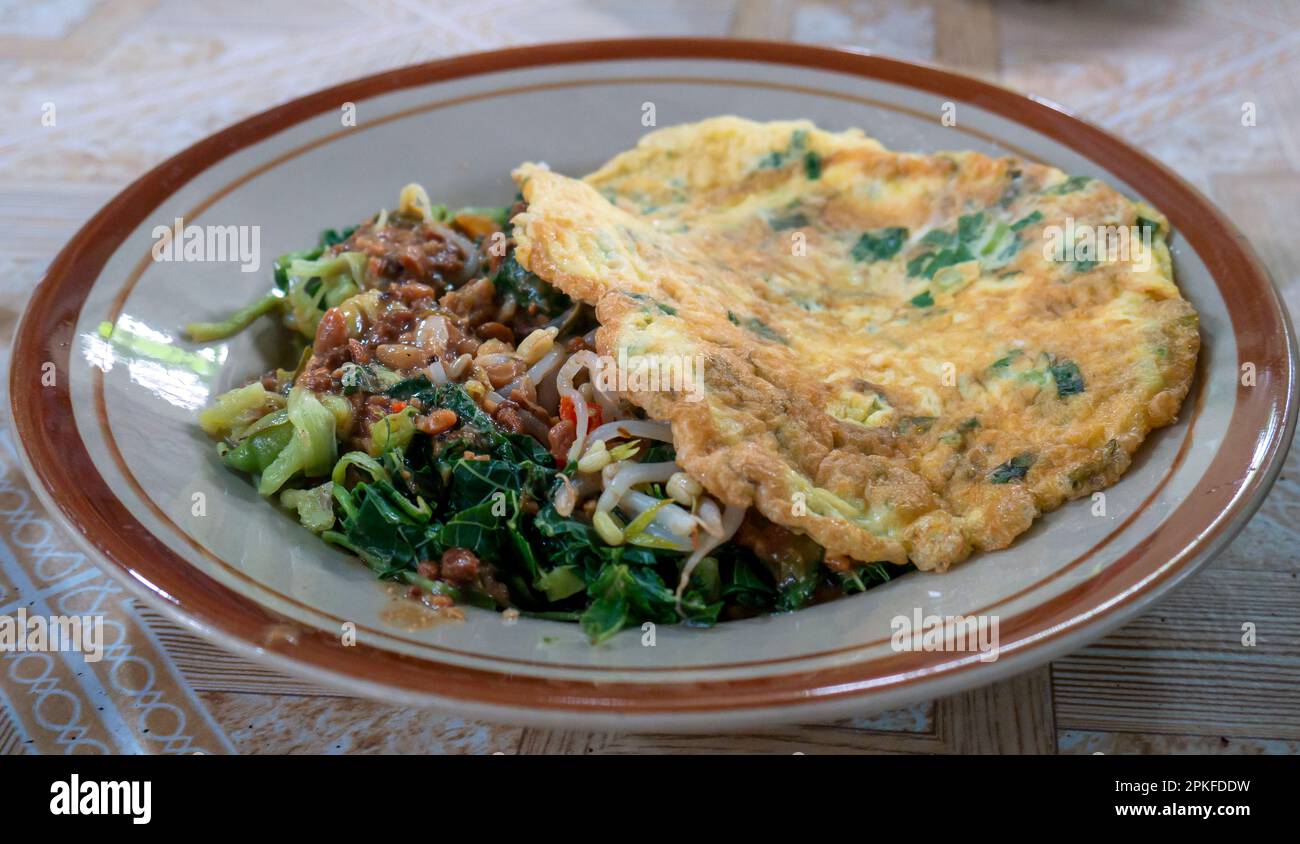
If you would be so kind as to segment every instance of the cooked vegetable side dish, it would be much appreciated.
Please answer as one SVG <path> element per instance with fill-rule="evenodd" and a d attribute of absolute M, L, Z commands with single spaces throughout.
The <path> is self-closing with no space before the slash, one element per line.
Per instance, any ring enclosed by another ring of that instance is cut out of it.
<path fill-rule="evenodd" d="M 1099 182 L 1026 161 L 967 153 L 918 155 L 890 152 L 855 130 L 831 134 L 806 123 L 715 119 L 656 132 L 582 181 L 527 163 L 514 173 L 522 194 L 513 207 L 446 210 L 414 184 L 403 189 L 396 208 L 276 261 L 274 290 L 224 322 L 189 325 L 194 341 L 220 340 L 271 314 L 305 344 L 299 363 L 221 396 L 199 418 L 222 458 L 327 541 L 356 555 L 381 578 L 405 583 L 412 597 L 453 617 L 466 604 L 579 623 L 594 642 L 645 621 L 703 625 L 821 602 L 883 583 L 913 568 L 942 571 L 975 551 L 1006 547 L 1042 513 L 1115 482 L 1151 429 L 1172 423 L 1189 386 L 1199 343 L 1196 315 L 1173 284 L 1164 217 Z M 1146 235 L 1120 260 L 1055 260 L 1043 254 L 1046 226 L 1127 226 Z M 701 363 L 699 382 L 601 378 L 603 368 L 628 358 Z"/>

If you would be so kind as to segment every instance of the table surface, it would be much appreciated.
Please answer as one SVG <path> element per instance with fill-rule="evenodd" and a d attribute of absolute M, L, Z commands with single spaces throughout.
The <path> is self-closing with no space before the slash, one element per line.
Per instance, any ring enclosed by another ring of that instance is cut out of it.
<path fill-rule="evenodd" d="M 536 41 L 640 35 L 732 35 L 846 45 L 950 67 L 1058 102 L 1157 156 L 1213 198 L 1250 236 L 1294 313 L 1300 302 L 1300 244 L 1293 231 L 1300 202 L 1300 2 L 1253 0 L 1077 4 L 1029 2 L 625 2 L 325 0 L 297 4 L 270 0 L 148 2 L 144 0 L 0 0 L 0 69 L 7 81 L 0 141 L 0 225 L 7 243 L 0 259 L 0 338 L 6 351 L 25 301 L 53 256 L 86 218 L 137 175 L 205 135 L 279 102 L 348 78 L 457 53 Z M 1150 613 L 1088 648 L 1015 679 L 973 692 L 875 716 L 747 735 L 673 736 L 562 732 L 491 725 L 337 695 L 230 655 L 141 607 L 83 556 L 38 504 L 17 465 L 7 412 L 0 421 L 0 616 L 37 602 L 70 613 L 101 612 L 116 643 L 102 662 L 89 666 L 73 654 L 0 654 L 0 753 L 376 752 L 565 753 L 676 752 L 1300 752 L 1300 454 L 1293 450 L 1279 481 L 1245 531 L 1217 560 Z M 40 122 L 47 102 L 56 107 L 55 128 Z M 1246 622 L 1258 630 L 1253 647 L 1241 641 Z M 1256 125 L 1243 127 L 1243 110 L 1251 107 Z"/>

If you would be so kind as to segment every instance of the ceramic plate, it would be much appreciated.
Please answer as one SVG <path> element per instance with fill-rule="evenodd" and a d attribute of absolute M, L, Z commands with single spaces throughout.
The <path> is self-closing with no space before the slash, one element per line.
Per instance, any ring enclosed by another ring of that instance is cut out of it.
<path fill-rule="evenodd" d="M 1239 232 L 1198 193 L 1151 158 L 1051 105 L 950 73 L 880 57 L 793 45 L 701 40 L 635 40 L 543 46 L 470 56 L 384 73 L 296 100 L 215 134 L 145 175 L 94 217 L 56 259 L 34 296 L 16 338 L 10 384 L 15 421 L 34 486 L 98 562 L 170 616 L 231 649 L 350 692 L 515 723 L 612 729 L 717 729 L 856 714 L 950 693 L 1007 676 L 1079 647 L 1139 612 L 1212 557 L 1249 518 L 1277 472 L 1295 421 L 1295 340 L 1275 290 Z M 508 171 L 523 160 L 543 160 L 569 175 L 585 173 L 644 134 L 648 102 L 660 127 L 729 112 L 756 119 L 809 118 L 828 130 L 858 127 L 899 151 L 962 149 L 1016 154 L 1104 180 L 1163 209 L 1173 224 L 1176 279 L 1203 319 L 1200 370 L 1177 424 L 1150 436 L 1121 482 L 1107 491 L 1104 516 L 1086 499 L 1047 516 L 1009 550 L 977 556 L 946 575 L 913 574 L 857 596 L 791 614 L 727 623 L 708 630 L 659 627 L 652 647 L 634 630 L 591 648 L 575 625 L 526 619 L 508 625 L 497 613 L 469 609 L 466 621 L 408 630 L 393 613 L 393 600 L 362 564 L 318 541 L 221 465 L 194 420 L 207 399 L 263 371 L 276 353 L 275 328 L 268 323 L 229 342 L 196 347 L 181 340 L 182 324 L 220 316 L 269 287 L 271 258 L 394 203 L 401 185 L 418 180 L 448 206 L 506 203 L 515 195 Z M 260 226 L 261 269 L 244 273 L 233 263 L 155 262 L 152 231 L 178 218 L 189 224 Z M 978 653 L 892 650 L 891 619 L 919 611 L 925 615 L 987 615 L 999 618 L 999 659 L 982 662 Z M 955 107 L 955 126 L 940 120 L 946 102 Z M 341 118 L 354 105 L 356 126 Z"/>

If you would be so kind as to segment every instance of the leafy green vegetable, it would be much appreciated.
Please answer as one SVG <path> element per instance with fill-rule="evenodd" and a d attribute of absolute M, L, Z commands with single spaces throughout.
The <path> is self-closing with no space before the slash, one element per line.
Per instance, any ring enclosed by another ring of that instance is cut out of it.
<path fill-rule="evenodd" d="M 278 257 L 273 264 L 274 279 L 276 287 L 283 291 L 288 290 L 289 280 L 289 267 L 295 261 L 313 261 L 319 259 L 326 250 L 345 241 L 352 236 L 357 227 L 353 226 L 340 231 L 329 229 L 323 231 L 315 248 L 290 252 Z"/>
<path fill-rule="evenodd" d="M 263 315 L 284 311 L 292 303 L 289 299 L 273 290 L 219 322 L 199 322 L 187 324 L 185 331 L 193 342 L 208 342 L 229 337 L 242 331 Z M 314 249 L 299 251 L 280 256 L 274 263 L 273 269 L 276 289 L 287 292 L 290 286 L 289 267 L 294 261 L 312 261 L 318 259 L 326 249 L 347 239 L 356 228 L 352 227 L 340 232 L 330 229 L 322 233 L 319 246 Z"/>
<path fill-rule="evenodd" d="M 767 572 L 753 559 L 752 555 L 735 552 L 726 555 L 722 561 L 724 571 L 730 569 L 730 578 L 723 587 L 721 595 L 724 601 L 759 611 L 769 611 L 774 607 L 777 596 L 776 588 Z M 734 549 L 735 545 L 723 548 Z"/>
<path fill-rule="evenodd" d="M 676 452 L 673 444 L 669 443 L 656 441 L 649 445 L 643 458 L 644 462 L 651 463 L 655 463 L 672 461 L 676 459 Z"/>
<path fill-rule="evenodd" d="M 389 414 L 371 426 L 371 437 L 375 455 L 394 449 L 403 449 L 409 444 L 415 433 L 414 418 L 417 414 L 414 408 L 407 407 L 398 412 Z"/>
<path fill-rule="evenodd" d="M 284 303 L 284 298 L 272 292 L 267 294 L 237 311 L 225 320 L 218 322 L 195 322 L 187 325 L 185 331 L 193 342 L 209 342 L 230 337 L 245 329 L 260 317 L 280 309 Z"/>
<path fill-rule="evenodd" d="M 486 501 L 480 504 L 455 512 L 436 534 L 437 544 L 442 548 L 462 548 L 470 550 L 482 558 L 492 559 L 500 556 L 502 548 L 502 537 L 499 529 L 504 525 L 504 520 L 493 512 L 494 502 Z"/>
<path fill-rule="evenodd" d="M 529 462 L 542 466 L 550 465 L 553 459 L 548 449 L 535 439 L 525 434 L 509 434 L 500 429 L 459 384 L 449 383 L 435 388 L 424 375 L 395 384 L 385 393 L 391 398 L 406 400 L 417 397 L 425 408 L 445 408 L 456 412 L 460 425 L 458 438 L 447 441 L 442 447 L 444 454 L 458 457 L 465 449 L 521 463 Z"/>
<path fill-rule="evenodd" d="M 332 482 L 328 481 L 318 486 L 308 489 L 290 489 L 281 493 L 281 505 L 296 510 L 301 523 L 314 533 L 320 533 L 333 527 L 335 520 L 333 508 Z"/>
<path fill-rule="evenodd" d="M 779 612 L 790 612 L 806 606 L 811 600 L 814 592 L 821 581 L 819 568 L 815 567 L 811 570 L 797 577 L 789 578 L 778 583 L 778 595 L 773 610 Z"/>
<path fill-rule="evenodd" d="M 337 484 L 332 485 L 332 493 L 344 514 L 340 530 L 323 532 L 325 539 L 348 549 L 362 558 L 377 575 L 386 578 L 396 577 L 403 569 L 414 569 L 420 560 L 437 557 L 446 547 L 467 547 L 463 546 L 443 546 L 437 542 L 443 527 L 431 521 L 431 511 L 412 504 L 409 500 L 399 503 L 403 496 L 392 484 L 384 481 L 360 483 L 350 491 Z"/>
<path fill-rule="evenodd" d="M 846 572 L 839 576 L 845 592 L 849 594 L 866 591 L 876 586 L 890 581 L 910 571 L 915 570 L 915 566 L 910 563 L 900 566 L 885 562 L 875 562 L 853 566 Z"/>
<path fill-rule="evenodd" d="M 362 252 L 344 252 L 333 256 L 314 259 L 295 258 L 288 263 L 285 293 L 289 324 L 306 338 L 314 338 L 317 325 L 325 310 L 340 303 L 363 289 L 369 258 Z"/>
<path fill-rule="evenodd" d="M 227 465 L 239 471 L 254 474 L 264 473 L 293 438 L 293 427 L 288 422 L 287 412 L 281 412 L 285 423 L 266 428 L 245 438 L 234 448 L 226 452 L 223 459 Z"/>
<path fill-rule="evenodd" d="M 354 451 L 343 455 L 335 465 L 331 474 L 331 479 L 334 484 L 342 486 L 346 478 L 346 473 L 349 466 L 355 466 L 359 469 L 368 473 L 372 481 L 390 481 L 390 476 L 387 470 L 374 458 L 364 452 Z"/>
<path fill-rule="evenodd" d="M 396 386 L 402 380 L 398 374 L 378 364 L 359 364 L 348 362 L 343 364 L 340 381 L 345 395 L 351 395 L 358 392 L 369 393 L 382 393 Z"/>
<path fill-rule="evenodd" d="M 501 226 L 507 225 L 511 206 L 467 206 L 457 210 L 454 214 L 450 215 L 452 219 L 462 215 L 468 215 L 481 216 L 489 219 Z"/>
<path fill-rule="evenodd" d="M 914 306 L 923 308 L 932 306 L 935 303 L 930 291 L 927 290 L 911 298 L 910 303 Z"/>
<path fill-rule="evenodd" d="M 580 624 L 593 643 L 602 642 L 627 625 L 646 621 L 665 624 L 674 623 L 677 619 L 675 594 L 653 568 L 620 563 L 606 566 L 589 586 L 587 592 L 591 602 L 580 618 Z M 697 589 L 684 594 L 683 612 L 688 622 L 711 624 L 715 622 L 722 605 L 720 601 L 708 603 Z"/>
<path fill-rule="evenodd" d="M 254 382 L 243 387 L 231 390 L 217 397 L 214 403 L 199 414 L 198 422 L 203 431 L 214 438 L 227 437 L 240 438 L 244 430 L 272 411 L 283 406 L 284 402 L 282 397 L 266 390 L 260 382 Z"/>
<path fill-rule="evenodd" d="M 775 594 L 771 609 L 778 612 L 793 611 L 807 604 L 818 586 L 822 584 L 823 572 L 821 562 L 825 551 L 818 544 L 806 536 L 792 534 L 778 552 L 764 555 L 760 563 L 768 570 Z"/>
<path fill-rule="evenodd" d="M 557 567 L 541 575 L 536 584 L 537 588 L 544 593 L 548 601 L 558 602 L 584 591 L 588 586 L 579 573 L 577 567 L 570 565 Z"/>
<path fill-rule="evenodd" d="M 525 269 L 518 263 L 512 250 L 501 264 L 492 280 L 498 293 L 503 297 L 513 297 L 521 307 L 538 312 L 548 317 L 555 317 L 567 310 L 572 304 L 568 296 Z"/>
<path fill-rule="evenodd" d="M 289 421 L 292 427 L 292 438 L 263 473 L 258 485 L 259 493 L 266 496 L 275 492 L 294 475 L 301 473 L 307 477 L 322 477 L 330 474 L 337 457 L 337 444 L 335 436 L 336 418 L 316 397 L 312 392 L 301 387 L 294 387 L 290 394 L 287 407 Z"/>

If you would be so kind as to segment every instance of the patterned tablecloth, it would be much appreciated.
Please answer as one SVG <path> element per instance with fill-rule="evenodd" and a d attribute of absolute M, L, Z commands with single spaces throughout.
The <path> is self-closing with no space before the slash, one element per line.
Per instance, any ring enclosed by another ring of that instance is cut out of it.
<path fill-rule="evenodd" d="M 1083 4 L 973 0 L 966 2 L 562 2 L 558 0 L 318 0 L 308 3 L 256 0 L 149 2 L 145 0 L 0 0 L 0 68 L 6 81 L 0 141 L 0 336 L 6 349 L 26 300 L 48 262 L 82 222 L 130 180 L 198 138 L 269 106 L 351 77 L 456 53 L 537 41 L 653 34 L 731 35 L 847 45 L 953 67 L 1059 102 L 1162 159 L 1212 197 L 1250 236 L 1294 312 L 1300 303 L 1300 242 L 1294 234 L 1300 199 L 1300 3 L 1278 0 Z M 1091 647 L 1019 678 L 971 693 L 867 718 L 752 735 L 678 737 L 560 732 L 489 725 L 334 694 L 243 660 L 195 638 L 139 604 L 84 557 L 42 509 L 18 468 L 7 413 L 0 423 L 0 614 L 104 614 L 109 645 L 102 662 L 86 663 L 76 654 L 0 654 L 0 753 L 375 752 L 887 751 L 1130 752 L 1134 751 L 1295 752 L 1300 749 L 1300 456 L 1294 450 L 1279 482 L 1247 529 L 1219 559 L 1152 612 Z M 1254 647 L 1241 643 L 1245 621 L 1259 631 Z M 54 128 L 40 120 L 49 103 L 58 111 Z"/>

